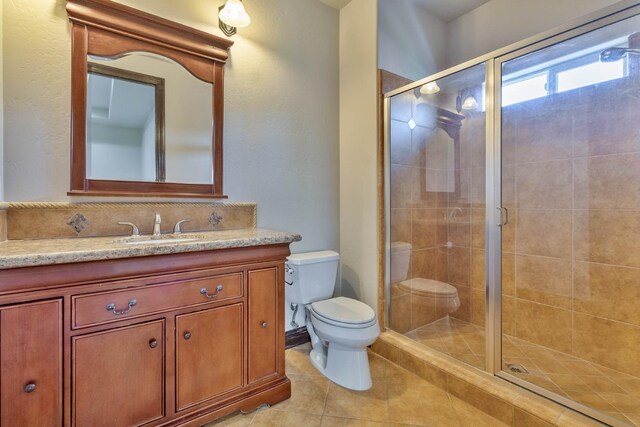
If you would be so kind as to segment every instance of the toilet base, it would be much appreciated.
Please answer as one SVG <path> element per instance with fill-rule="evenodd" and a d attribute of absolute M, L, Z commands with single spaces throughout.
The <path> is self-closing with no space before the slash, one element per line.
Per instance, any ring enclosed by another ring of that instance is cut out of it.
<path fill-rule="evenodd" d="M 313 349 L 310 354 L 310 358 L 313 366 L 329 379 L 335 383 L 346 388 L 358 391 L 363 391 L 371 388 L 372 382 L 369 365 L 368 356 L 366 348 L 357 349 L 346 347 L 333 343 L 328 343 L 328 354 L 326 354 L 320 349 Z"/>

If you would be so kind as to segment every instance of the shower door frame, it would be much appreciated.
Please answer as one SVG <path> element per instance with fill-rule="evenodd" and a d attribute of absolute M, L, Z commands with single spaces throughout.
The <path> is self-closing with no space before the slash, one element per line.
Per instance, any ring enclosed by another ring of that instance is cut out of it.
<path fill-rule="evenodd" d="M 543 388 L 502 370 L 502 208 L 501 199 L 502 193 L 501 110 L 502 65 L 509 61 L 640 14 L 640 1 L 625 0 L 562 26 L 540 34 L 429 76 L 384 94 L 383 106 L 384 126 L 384 180 L 385 268 L 384 272 L 385 298 L 385 326 L 389 329 L 390 309 L 390 161 L 390 119 L 391 97 L 480 64 L 485 63 L 486 172 L 485 273 L 485 337 L 486 372 L 614 427 L 624 427 L 628 424 L 594 409 Z M 453 357 L 443 354 L 445 358 L 462 363 Z"/>
<path fill-rule="evenodd" d="M 494 60 L 493 79 L 494 86 L 491 98 L 494 104 L 492 125 L 487 117 L 487 127 L 492 127 L 491 139 L 487 131 L 487 218 L 489 218 L 490 202 L 494 202 L 493 221 L 487 221 L 486 227 L 488 240 L 486 249 L 488 254 L 486 259 L 487 299 L 486 305 L 487 319 L 487 371 L 498 377 L 513 383 L 600 421 L 615 427 L 624 427 L 629 425 L 602 412 L 522 379 L 503 370 L 501 346 L 502 340 L 502 273 L 502 217 L 496 213 L 502 210 L 501 198 L 502 194 L 502 119 L 501 97 L 502 67 L 504 63 L 615 23 L 640 14 L 640 2 L 633 2 L 631 5 L 612 13 L 606 9 L 582 24 L 558 33 L 554 36 L 543 39 L 524 47 L 496 56 Z M 489 307 L 498 307 L 491 311 Z"/>

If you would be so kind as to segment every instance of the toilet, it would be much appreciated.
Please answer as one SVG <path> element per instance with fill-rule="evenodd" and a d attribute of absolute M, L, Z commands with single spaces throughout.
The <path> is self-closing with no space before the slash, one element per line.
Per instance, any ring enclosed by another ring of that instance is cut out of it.
<path fill-rule="evenodd" d="M 391 283 L 395 284 L 399 283 L 407 278 L 409 270 L 411 256 L 412 246 L 410 243 L 399 241 L 390 243 L 390 249 L 391 255 L 390 259 L 391 263 L 390 268 L 390 275 Z"/>
<path fill-rule="evenodd" d="M 411 295 L 411 317 L 410 328 L 414 329 L 436 321 L 460 309 L 460 301 L 457 288 L 447 283 L 432 279 L 424 278 L 417 278 L 407 279 L 409 270 L 412 245 L 406 242 L 391 242 L 391 282 L 394 295 Z"/>
<path fill-rule="evenodd" d="M 380 329 L 375 311 L 367 305 L 351 298 L 341 297 L 332 298 L 338 270 L 339 254 L 333 251 L 319 251 L 291 255 L 287 258 L 286 269 L 287 299 L 294 304 L 300 304 L 305 307 L 306 327 L 311 338 L 312 348 L 310 359 L 315 368 L 336 384 L 355 390 L 368 390 L 372 384 L 367 352 L 367 347 L 375 342 L 380 333 Z"/>
<path fill-rule="evenodd" d="M 460 307 L 460 301 L 457 288 L 449 284 L 437 280 L 422 278 L 416 278 L 403 281 L 398 284 L 398 289 L 411 294 L 411 303 L 412 313 L 411 328 L 415 329 L 443 318 L 457 311 Z"/>

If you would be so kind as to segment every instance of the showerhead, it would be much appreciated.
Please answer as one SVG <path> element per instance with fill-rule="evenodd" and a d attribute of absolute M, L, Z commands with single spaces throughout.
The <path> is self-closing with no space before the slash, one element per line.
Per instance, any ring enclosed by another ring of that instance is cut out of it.
<path fill-rule="evenodd" d="M 599 56 L 599 60 L 602 62 L 614 62 L 619 60 L 623 58 L 627 53 L 634 54 L 640 54 L 640 49 L 625 48 L 611 47 L 613 48 L 608 48 L 602 51 Z"/>

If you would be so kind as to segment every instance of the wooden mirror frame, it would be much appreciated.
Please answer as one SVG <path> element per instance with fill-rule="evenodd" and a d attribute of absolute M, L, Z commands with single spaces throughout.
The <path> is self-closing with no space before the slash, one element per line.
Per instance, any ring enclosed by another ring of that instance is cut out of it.
<path fill-rule="evenodd" d="M 212 198 L 226 198 L 222 190 L 223 169 L 222 150 L 224 92 L 223 87 L 224 67 L 232 41 L 107 0 L 67 0 L 66 10 L 72 24 L 71 119 L 71 175 L 69 195 L 96 196 L 191 197 Z M 212 85 L 212 155 L 213 184 L 198 184 L 87 179 L 86 174 L 86 119 L 88 55 L 117 58 L 133 52 L 149 52 L 169 58 L 181 65 L 195 77 Z"/>

